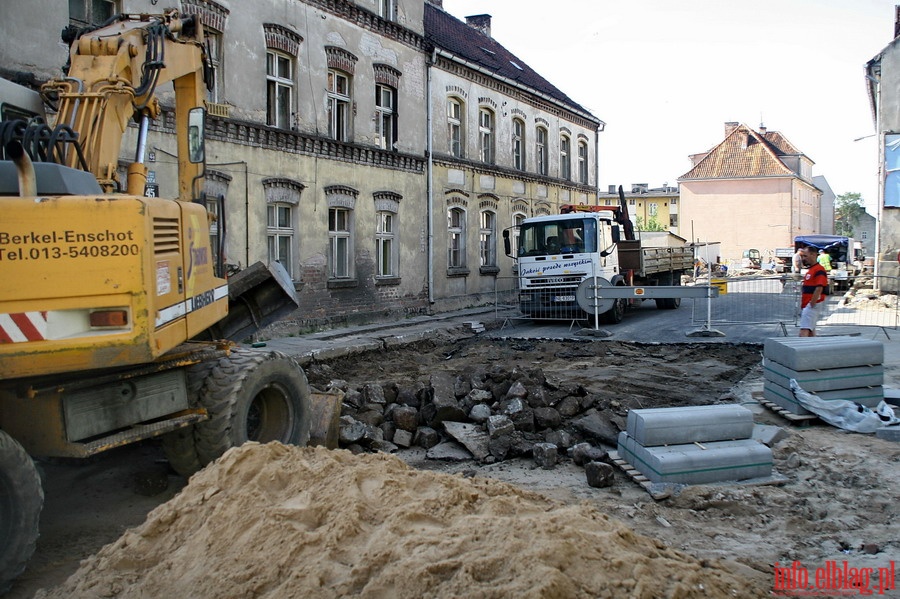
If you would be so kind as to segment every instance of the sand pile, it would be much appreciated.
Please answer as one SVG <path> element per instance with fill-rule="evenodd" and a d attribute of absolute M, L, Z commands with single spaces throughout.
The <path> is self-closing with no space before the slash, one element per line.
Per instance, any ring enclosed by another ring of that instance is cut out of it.
<path fill-rule="evenodd" d="M 748 582 L 715 564 L 703 563 L 634 532 L 587 505 L 569 506 L 497 481 L 418 471 L 388 454 L 354 455 L 346 451 L 249 444 L 232 450 L 194 477 L 178 496 L 154 510 L 145 522 L 82 563 L 81 568 L 60 587 L 38 592 L 37 598 L 162 597 L 282 599 L 296 597 L 573 597 L 698 598 L 755 596 Z"/>

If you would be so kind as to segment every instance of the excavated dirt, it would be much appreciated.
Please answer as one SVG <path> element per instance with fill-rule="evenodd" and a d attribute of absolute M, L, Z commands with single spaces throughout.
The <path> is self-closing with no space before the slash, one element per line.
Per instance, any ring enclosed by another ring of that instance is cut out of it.
<path fill-rule="evenodd" d="M 487 463 L 432 461 L 416 446 L 391 455 L 250 445 L 234 451 L 190 480 L 187 486 L 170 472 L 161 477 L 168 485 L 150 498 L 146 479 L 160 481 L 161 452 L 149 444 L 93 460 L 94 478 L 68 465 L 44 465 L 48 497 L 42 532 L 36 559 L 9 597 L 58 597 L 292 597 L 296 596 L 431 597 L 749 597 L 769 595 L 776 583 L 773 566 L 803 568 L 813 581 L 817 569 L 845 567 L 867 573 L 866 587 L 893 597 L 891 573 L 900 551 L 896 525 L 900 492 L 900 446 L 867 435 L 847 434 L 821 424 L 799 428 L 758 406 L 760 347 L 721 344 L 639 345 L 605 341 L 493 341 L 479 337 L 455 341 L 445 340 L 307 366 L 309 379 L 318 389 L 337 384 L 351 391 L 375 384 L 389 389 L 422 387 L 437 370 L 465 377 L 481 371 L 540 372 L 552 386 L 578 386 L 614 424 L 623 422 L 627 409 L 737 402 L 753 409 L 757 422 L 783 427 L 788 435 L 773 447 L 776 468 L 785 483 L 767 486 L 724 484 L 686 487 L 659 502 L 618 470 L 611 488 L 588 487 L 584 469 L 565 458 L 553 469 L 538 468 L 527 456 Z M 70 495 L 75 487 L 91 498 L 82 504 Z M 843 591 L 858 594 L 864 579 Z"/>

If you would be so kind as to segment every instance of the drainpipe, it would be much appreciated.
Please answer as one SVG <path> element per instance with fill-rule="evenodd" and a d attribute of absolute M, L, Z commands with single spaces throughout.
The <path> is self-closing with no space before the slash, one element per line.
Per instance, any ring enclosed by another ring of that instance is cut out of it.
<path fill-rule="evenodd" d="M 426 104 L 426 134 L 427 170 L 426 174 L 427 196 L 426 218 L 427 244 L 427 274 L 428 300 L 430 305 L 435 304 L 433 285 L 434 281 L 433 212 L 434 191 L 433 182 L 433 112 L 431 98 L 432 74 L 433 66 L 436 62 L 436 49 L 433 49 L 430 59 L 426 59 L 426 94 L 425 98 Z"/>

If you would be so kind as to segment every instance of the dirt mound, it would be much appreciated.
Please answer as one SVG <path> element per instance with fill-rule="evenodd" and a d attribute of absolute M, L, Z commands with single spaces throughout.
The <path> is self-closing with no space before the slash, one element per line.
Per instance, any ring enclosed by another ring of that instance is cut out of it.
<path fill-rule="evenodd" d="M 494 480 L 418 471 L 387 454 L 354 455 L 346 451 L 249 444 L 231 451 L 193 478 L 177 497 L 153 510 L 145 522 L 89 558 L 64 585 L 36 594 L 38 598 L 123 597 L 265 598 L 357 596 L 364 597 L 745 597 L 766 595 L 716 562 L 703 562 L 638 534 L 586 504 L 566 505 Z"/>

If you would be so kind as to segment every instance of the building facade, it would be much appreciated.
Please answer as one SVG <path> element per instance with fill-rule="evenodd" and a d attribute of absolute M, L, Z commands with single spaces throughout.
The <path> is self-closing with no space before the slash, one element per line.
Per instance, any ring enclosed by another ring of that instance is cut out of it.
<path fill-rule="evenodd" d="M 489 15 L 464 24 L 426 0 L 257 0 L 179 0 L 181 13 L 200 15 L 207 34 L 212 73 L 207 122 L 206 189 L 210 210 L 221 213 L 211 233 L 224 236 L 225 262 L 239 268 L 258 261 L 282 263 L 292 278 L 302 305 L 291 319 L 301 328 L 431 312 L 477 303 L 495 290 L 498 275 L 512 274 L 512 262 L 503 251 L 501 231 L 525 216 L 555 210 L 558 203 L 595 201 L 597 136 L 602 124 L 490 38 Z M 96 25 L 115 13 L 160 13 L 155 0 L 37 0 L 8 16 L 11 35 L 0 44 L 1 75 L 35 86 L 60 73 L 68 52 L 57 39 L 62 27 Z M 177 195 L 176 162 L 171 90 L 159 89 L 164 115 L 151 125 L 146 159 L 152 181 L 164 198 Z M 137 132 L 132 126 L 123 144 L 122 163 L 132 160 Z M 488 58 L 479 63 L 473 48 Z M 490 61 L 502 55 L 500 67 Z"/>
<path fill-rule="evenodd" d="M 895 9 L 894 38 L 882 51 L 868 62 L 865 68 L 866 82 L 876 133 L 879 137 L 878 179 L 879 177 L 877 218 L 878 225 L 875 259 L 875 271 L 878 275 L 895 277 L 900 276 L 900 147 L 900 84 L 900 6 Z"/>
<path fill-rule="evenodd" d="M 501 233 L 528 217 L 558 212 L 563 203 L 596 203 L 598 135 L 604 124 L 538 74 L 491 37 L 491 15 L 469 16 L 465 23 L 444 12 L 439 1 L 425 2 L 425 37 L 434 50 L 429 72 L 429 121 L 433 123 L 429 153 L 432 157 L 429 197 L 434 246 L 433 277 L 435 299 L 449 307 L 459 307 L 480 296 L 488 299 L 496 290 L 505 291 L 514 289 L 514 261 L 504 253 Z"/>
<path fill-rule="evenodd" d="M 791 247 L 795 236 L 821 232 L 821 203 L 822 191 L 813 184 L 812 169 L 814 162 L 791 144 L 782 134 L 761 127 L 758 132 L 745 125 L 733 122 L 725 124 L 724 140 L 707 152 L 691 156 L 694 167 L 678 179 L 680 186 L 680 233 L 694 243 L 721 242 L 721 261 L 739 262 L 744 251 L 757 248 L 763 256 L 775 255 L 775 248 Z"/>
<path fill-rule="evenodd" d="M 623 187 L 623 193 L 625 197 L 629 215 L 634 224 L 636 230 L 647 231 L 666 231 L 680 236 L 679 227 L 679 193 L 678 188 L 665 185 L 658 188 L 650 188 L 648 184 L 639 183 Z M 610 185 L 605 193 L 598 193 L 598 204 L 608 206 L 618 206 L 620 202 L 617 185 Z"/>

